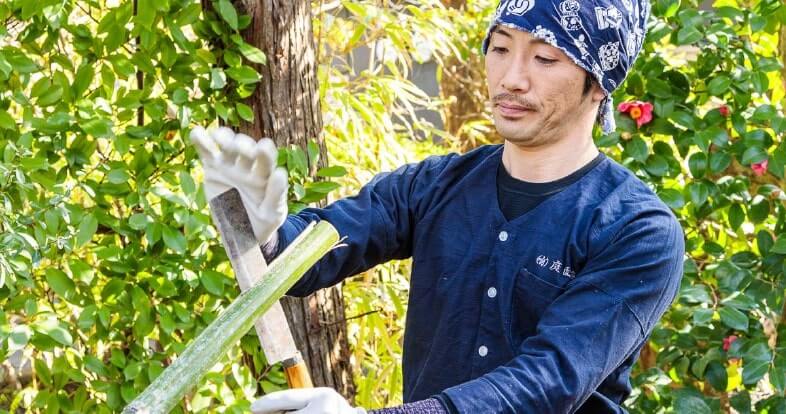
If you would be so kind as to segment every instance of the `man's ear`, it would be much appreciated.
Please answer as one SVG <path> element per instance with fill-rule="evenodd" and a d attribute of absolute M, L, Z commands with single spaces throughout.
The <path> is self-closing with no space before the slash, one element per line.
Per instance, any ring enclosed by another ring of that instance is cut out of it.
<path fill-rule="evenodd" d="M 601 102 L 606 96 L 606 94 L 602 89 L 597 82 L 593 82 L 591 93 L 593 103 L 594 102 Z"/>

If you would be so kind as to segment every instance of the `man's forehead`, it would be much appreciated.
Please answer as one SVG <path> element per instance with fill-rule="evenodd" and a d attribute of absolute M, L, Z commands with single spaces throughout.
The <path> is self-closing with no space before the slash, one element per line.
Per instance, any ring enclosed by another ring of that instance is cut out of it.
<path fill-rule="evenodd" d="M 526 41 L 531 44 L 544 44 L 550 46 L 547 42 L 540 38 L 534 36 L 528 32 L 520 29 L 505 27 L 500 25 L 496 25 L 492 30 L 492 34 L 497 34 L 509 38 L 520 37 Z"/>

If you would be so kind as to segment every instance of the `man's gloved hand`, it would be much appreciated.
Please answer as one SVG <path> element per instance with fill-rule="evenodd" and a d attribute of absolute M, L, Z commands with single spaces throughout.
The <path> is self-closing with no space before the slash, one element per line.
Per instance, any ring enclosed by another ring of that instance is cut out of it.
<path fill-rule="evenodd" d="M 266 395 L 254 402 L 251 407 L 252 413 L 257 414 L 274 414 L 291 412 L 297 414 L 367 414 L 364 409 L 350 406 L 346 400 L 332 388 L 322 387 L 316 388 L 294 389 L 276 392 Z"/>
<path fill-rule="evenodd" d="M 277 151 L 271 139 L 264 138 L 257 142 L 245 134 L 236 134 L 231 128 L 221 127 L 208 131 L 198 125 L 190 132 L 190 137 L 197 150 L 203 166 L 205 193 L 208 201 L 233 187 L 238 189 L 249 217 L 255 237 L 260 244 L 264 244 L 285 220 L 287 213 L 287 171 L 282 168 L 276 168 L 277 160 Z"/>

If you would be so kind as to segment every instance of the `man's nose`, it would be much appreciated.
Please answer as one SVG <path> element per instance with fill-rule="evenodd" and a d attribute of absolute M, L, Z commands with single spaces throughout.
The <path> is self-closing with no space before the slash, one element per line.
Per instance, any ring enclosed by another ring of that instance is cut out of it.
<path fill-rule="evenodd" d="M 531 84 L 531 69 L 529 64 L 522 59 L 516 59 L 506 68 L 502 80 L 501 86 L 508 91 L 521 93 L 529 91 Z"/>

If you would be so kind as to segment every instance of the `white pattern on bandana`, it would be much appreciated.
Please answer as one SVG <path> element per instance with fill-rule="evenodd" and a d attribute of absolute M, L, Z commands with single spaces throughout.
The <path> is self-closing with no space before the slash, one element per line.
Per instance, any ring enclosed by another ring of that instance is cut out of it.
<path fill-rule="evenodd" d="M 547 43 L 553 46 L 557 47 L 557 41 L 555 36 L 553 32 L 549 30 L 544 28 L 539 24 L 535 29 L 532 34 L 536 37 L 543 40 Z"/>
<path fill-rule="evenodd" d="M 579 2 L 574 0 L 566 0 L 561 3 L 559 7 L 561 16 L 561 26 L 567 31 L 576 31 L 583 30 L 582 22 L 579 13 L 581 6 Z"/>
<path fill-rule="evenodd" d="M 615 29 L 619 29 L 623 21 L 623 17 L 622 13 L 617 8 L 613 6 L 609 6 L 608 8 L 600 7 L 595 7 L 596 16 L 598 23 L 598 29 L 603 30 L 610 28 Z"/>
<path fill-rule="evenodd" d="M 535 0 L 511 0 L 507 5 L 507 10 L 508 14 L 511 14 L 520 16 L 524 14 L 530 10 L 535 6 Z"/>
<path fill-rule="evenodd" d="M 614 69 L 619 63 L 620 56 L 619 49 L 619 42 L 610 42 L 606 44 L 601 46 L 599 50 L 599 56 L 601 60 L 601 65 L 604 71 L 610 71 Z"/>
<path fill-rule="evenodd" d="M 585 36 L 582 34 L 577 37 L 578 38 L 573 38 L 574 44 L 580 51 L 582 55 L 582 59 L 584 59 L 590 54 L 588 50 L 588 46 L 585 40 Z"/>

